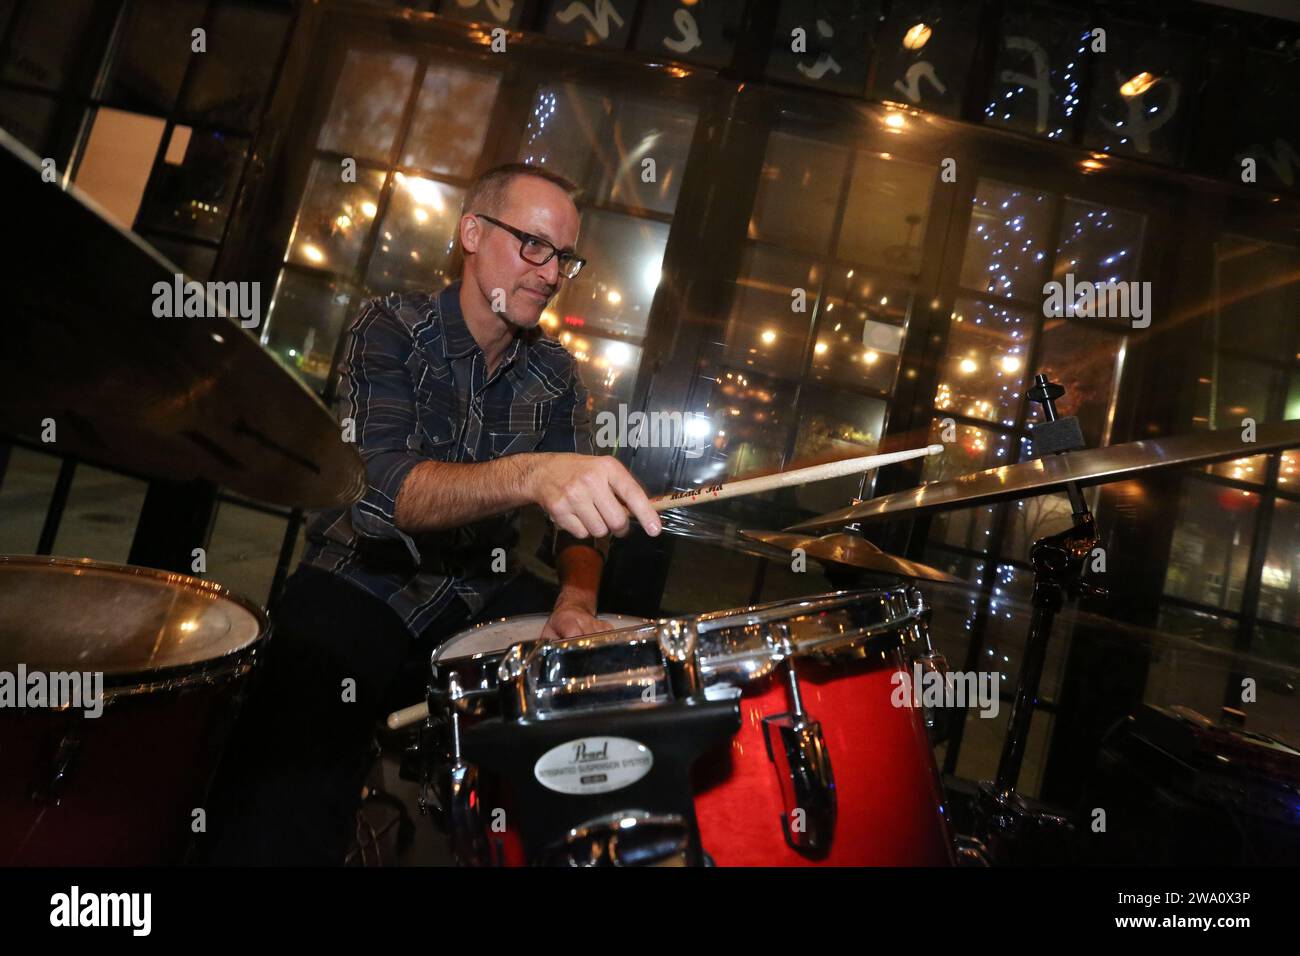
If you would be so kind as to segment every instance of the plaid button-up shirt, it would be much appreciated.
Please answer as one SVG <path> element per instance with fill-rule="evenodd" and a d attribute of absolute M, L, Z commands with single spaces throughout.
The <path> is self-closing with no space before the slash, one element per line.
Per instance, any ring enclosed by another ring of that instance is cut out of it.
<path fill-rule="evenodd" d="M 351 418 L 369 481 L 364 496 L 349 508 L 317 513 L 308 524 L 303 562 L 341 576 L 389 604 L 417 638 L 458 596 L 475 615 L 513 575 L 492 572 L 492 551 L 499 546 L 509 552 L 519 539 L 517 510 L 452 529 L 411 535 L 395 526 L 395 502 L 405 476 L 423 460 L 468 464 L 525 452 L 593 452 L 586 392 L 570 354 L 558 343 L 533 331 L 518 336 L 489 376 L 484 355 L 465 324 L 459 304 L 459 282 L 436 294 L 395 294 L 367 301 L 347 333 L 337 410 L 341 423 Z M 568 544 L 562 532 L 555 545 Z"/>

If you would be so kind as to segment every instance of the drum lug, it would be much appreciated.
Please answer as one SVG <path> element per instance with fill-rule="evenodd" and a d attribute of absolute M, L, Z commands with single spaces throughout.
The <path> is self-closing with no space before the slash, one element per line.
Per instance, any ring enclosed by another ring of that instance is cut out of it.
<path fill-rule="evenodd" d="M 498 670 L 500 709 L 502 718 L 506 720 L 524 719 L 532 715 L 533 708 L 527 680 L 528 666 L 528 657 L 526 645 L 522 643 L 514 643 L 508 650 L 504 656 Z"/>
<path fill-rule="evenodd" d="M 674 699 L 685 699 L 700 696 L 703 687 L 698 654 L 698 634 L 693 620 L 669 619 L 658 625 L 657 637 L 660 653 L 667 677 L 668 691 Z"/>
<path fill-rule="evenodd" d="M 563 837 L 545 849 L 537 863 L 544 866 L 597 867 L 661 866 L 685 866 L 689 864 L 690 828 L 682 816 L 675 814 L 652 814 L 638 810 L 624 810 L 589 820 L 573 828 Z"/>
<path fill-rule="evenodd" d="M 769 757 L 775 765 L 784 803 L 782 826 L 787 843 L 794 849 L 806 853 L 820 853 L 828 850 L 833 838 L 837 815 L 836 790 L 829 752 L 819 722 L 810 719 L 804 710 L 793 656 L 786 659 L 792 709 L 790 713 L 769 716 L 763 719 L 764 739 Z M 779 644 L 788 649 L 790 643 L 787 634 L 782 634 Z"/>

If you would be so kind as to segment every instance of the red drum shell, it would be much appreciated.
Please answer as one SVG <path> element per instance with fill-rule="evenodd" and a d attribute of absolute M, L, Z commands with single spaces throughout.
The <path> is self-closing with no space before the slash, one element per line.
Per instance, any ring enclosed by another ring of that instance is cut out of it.
<path fill-rule="evenodd" d="M 894 706 L 890 699 L 898 693 L 892 676 L 905 668 L 897 649 L 870 660 L 797 660 L 803 707 L 809 719 L 819 722 L 829 754 L 837 793 L 838 815 L 829 852 L 819 858 L 794 850 L 786 842 L 781 824 L 785 811 L 775 763 L 768 757 L 762 718 L 790 711 L 784 667 L 763 681 L 747 687 L 741 701 L 742 728 L 727 746 L 702 757 L 695 766 L 696 812 L 703 848 L 719 866 L 951 866 L 951 843 L 944 814 L 940 781 L 920 713 L 916 708 Z"/>

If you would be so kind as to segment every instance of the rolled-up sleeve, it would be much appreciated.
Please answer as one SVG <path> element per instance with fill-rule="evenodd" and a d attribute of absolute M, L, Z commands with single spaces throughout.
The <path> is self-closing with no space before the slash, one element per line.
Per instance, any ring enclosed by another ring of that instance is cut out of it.
<path fill-rule="evenodd" d="M 594 454 L 588 398 L 589 393 L 575 366 L 571 369 L 571 388 L 556 400 L 545 435 L 536 450 L 540 452 L 560 452 L 590 455 Z M 552 564 L 555 555 L 565 548 L 575 544 L 596 548 L 604 558 L 608 556 L 610 542 L 608 536 L 595 541 L 577 538 L 551 523 L 551 533 L 543 543 L 543 550 L 549 545 L 549 553 L 541 556 Z"/>
<path fill-rule="evenodd" d="M 348 340 L 340 380 L 339 416 L 342 422 L 352 421 L 355 439 L 368 475 L 365 495 L 351 506 L 352 525 L 360 536 L 375 539 L 395 539 L 403 542 L 418 565 L 421 556 L 412 537 L 397 527 L 395 517 L 396 498 L 407 475 L 424 458 L 414 453 L 418 425 L 415 390 L 405 361 L 413 346 L 411 335 L 395 314 L 376 299 L 368 301 L 347 333 Z"/>

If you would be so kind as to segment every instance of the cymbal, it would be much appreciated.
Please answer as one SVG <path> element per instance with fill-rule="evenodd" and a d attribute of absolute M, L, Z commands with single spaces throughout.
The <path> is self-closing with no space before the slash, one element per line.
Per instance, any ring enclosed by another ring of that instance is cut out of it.
<path fill-rule="evenodd" d="M 49 449 L 141 476 L 183 480 L 203 478 L 257 500 L 312 509 L 344 506 L 362 495 L 366 481 L 363 463 L 323 403 L 232 317 L 156 317 L 156 282 L 173 287 L 180 270 L 132 233 L 122 231 L 76 188 L 42 180 L 37 157 L 0 130 L 0 170 L 10 184 L 11 222 L 22 224 L 23 238 L 7 252 L 9 312 L 4 345 L 0 349 L 0 433 L 48 440 L 47 419 L 55 425 Z"/>
<path fill-rule="evenodd" d="M 1201 432 L 1062 453 L 929 484 L 866 501 L 791 526 L 787 531 L 800 532 L 847 524 L 985 504 L 1057 491 L 1072 482 L 1082 487 L 1144 475 L 1160 469 L 1234 459 L 1300 446 L 1300 420 L 1258 426 L 1254 442 L 1243 442 L 1241 428 Z"/>
<path fill-rule="evenodd" d="M 762 530 L 743 530 L 738 533 L 743 537 L 758 541 L 784 551 L 802 548 L 809 557 L 824 563 L 840 565 L 885 574 L 891 574 L 907 578 L 958 584 L 966 583 L 961 579 L 926 565 L 889 554 L 861 537 L 846 533 L 837 533 L 816 537 Z"/>

